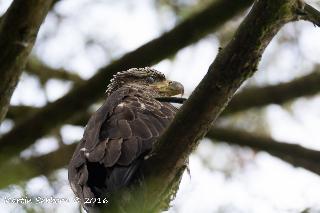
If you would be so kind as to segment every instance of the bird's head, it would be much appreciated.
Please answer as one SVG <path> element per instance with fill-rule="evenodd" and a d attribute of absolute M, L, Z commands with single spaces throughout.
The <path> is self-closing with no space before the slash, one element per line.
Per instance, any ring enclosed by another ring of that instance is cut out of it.
<path fill-rule="evenodd" d="M 184 88 L 182 84 L 178 82 L 174 81 L 167 80 L 163 74 L 156 70 L 148 67 L 143 68 L 133 68 L 126 71 L 116 73 L 108 86 L 106 93 L 109 95 L 113 92 L 122 87 L 125 86 L 141 89 L 147 92 L 156 98 L 159 97 L 168 97 L 176 95 L 183 94 Z"/>

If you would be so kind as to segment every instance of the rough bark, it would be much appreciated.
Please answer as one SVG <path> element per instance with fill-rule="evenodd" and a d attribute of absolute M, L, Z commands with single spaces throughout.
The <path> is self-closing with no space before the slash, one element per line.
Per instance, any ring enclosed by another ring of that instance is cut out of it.
<path fill-rule="evenodd" d="M 250 88 L 239 93 L 232 99 L 221 115 L 231 114 L 238 111 L 245 110 L 251 107 L 257 107 L 272 103 L 280 104 L 298 97 L 317 94 L 320 90 L 320 78 L 318 66 L 311 74 L 298 78 L 290 82 L 277 85 L 258 88 Z M 211 128 L 206 136 L 216 141 L 223 141 L 233 145 L 245 146 L 262 151 L 265 151 L 295 166 L 306 169 L 320 175 L 320 172 L 315 160 L 308 153 L 315 153 L 320 156 L 319 151 L 310 150 L 296 145 L 278 141 L 267 137 L 256 136 L 242 131 L 219 128 Z M 38 175 L 47 175 L 56 169 L 66 166 L 68 160 L 72 154 L 75 146 L 74 144 L 63 147 L 52 153 L 39 157 L 28 160 L 22 160 L 5 163 L 0 169 L 2 171 L 6 171 L 6 176 L 2 175 L 0 179 L 0 188 L 12 184 L 27 180 Z M 7 117 L 17 120 L 27 114 L 40 109 L 26 106 L 11 106 Z M 88 120 L 90 116 L 89 112 L 78 114 L 80 115 L 69 122 L 75 125 L 84 126 Z M 51 156 L 64 156 L 64 158 L 57 158 Z"/>
<path fill-rule="evenodd" d="M 0 77 L 1 81 L 0 88 L 0 124 L 7 113 L 10 100 L 14 90 L 19 80 L 23 68 L 26 62 L 28 56 L 34 44 L 40 26 L 47 14 L 52 1 L 50 0 L 31 0 L 27 1 L 23 0 L 15 0 L 1 19 L 0 28 Z"/>
<path fill-rule="evenodd" d="M 63 123 L 75 115 L 84 111 L 93 103 L 103 96 L 107 84 L 114 74 L 119 71 L 134 67 L 141 67 L 153 64 L 175 53 L 180 49 L 190 44 L 199 40 L 203 37 L 216 29 L 228 20 L 250 5 L 253 0 L 247 0 L 227 1 L 222 0 L 215 1 L 204 10 L 184 21 L 173 29 L 159 37 L 147 43 L 135 50 L 125 55 L 108 66 L 100 69 L 96 75 L 81 85 L 75 88 L 62 98 L 54 102 L 49 104 L 36 113 L 29 115 L 24 121 L 17 124 L 13 130 L 1 137 L 0 144 L 0 162 L 3 162 L 34 143 L 36 139 L 46 134 L 53 128 Z"/>
<path fill-rule="evenodd" d="M 115 213 L 120 209 L 129 212 L 133 210 L 147 212 L 158 212 L 168 207 L 170 201 L 175 194 L 182 172 L 184 169 L 189 155 L 196 147 L 199 141 L 206 133 L 209 129 L 211 125 L 221 113 L 241 84 L 255 72 L 259 61 L 267 45 L 281 28 L 284 24 L 298 19 L 296 11 L 299 7 L 297 1 L 291 0 L 271 0 L 267 1 L 256 1 L 252 9 L 240 26 L 231 42 L 219 53 L 215 60 L 211 65 L 206 75 L 177 114 L 173 122 L 161 138 L 150 157 L 145 161 L 144 174 L 145 176 L 144 185 L 136 188 L 129 199 L 122 193 L 110 204 Z M 139 206 L 135 205 L 139 202 Z"/>
<path fill-rule="evenodd" d="M 138 192 L 133 192 L 136 196 L 128 200 L 124 200 L 120 197 L 121 210 L 136 209 L 138 204 L 148 211 L 158 211 L 168 206 L 170 200 L 170 196 L 174 194 L 180 179 L 182 171 L 184 170 L 187 157 L 196 146 L 198 139 L 202 138 L 211 124 L 219 115 L 243 81 L 252 75 L 255 71 L 260 58 L 265 48 L 277 31 L 286 23 L 296 19 L 296 12 L 297 6 L 293 0 L 272 0 L 268 1 L 257 1 L 252 11 L 240 27 L 235 37 L 224 50 L 221 51 L 215 61 L 210 67 L 207 75 L 194 92 L 178 114 L 177 117 L 171 126 L 161 139 L 153 154 L 146 162 L 145 172 L 146 178 L 145 185 L 139 187 Z M 243 45 L 247 47 L 243 49 Z M 197 107 L 197 111 L 193 110 Z M 135 202 L 138 200 L 143 202 Z"/>

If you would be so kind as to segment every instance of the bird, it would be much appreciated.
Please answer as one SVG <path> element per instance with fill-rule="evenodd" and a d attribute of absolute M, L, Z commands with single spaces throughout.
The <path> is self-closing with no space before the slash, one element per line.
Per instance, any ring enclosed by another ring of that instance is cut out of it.
<path fill-rule="evenodd" d="M 183 85 L 179 82 L 167 80 L 164 74 L 150 67 L 143 68 L 134 68 L 116 73 L 111 80 L 106 91 L 106 99 L 99 109 L 91 116 L 85 128 L 82 138 L 76 148 L 68 166 L 68 177 L 70 185 L 74 193 L 85 209 L 95 207 L 96 203 L 90 201 L 93 199 L 110 197 L 114 193 L 125 187 L 127 187 L 139 178 L 139 169 L 143 161 L 146 159 L 159 138 L 170 124 L 178 110 L 175 106 L 168 102 L 162 102 L 156 99 L 179 95 L 183 95 L 184 89 Z"/>

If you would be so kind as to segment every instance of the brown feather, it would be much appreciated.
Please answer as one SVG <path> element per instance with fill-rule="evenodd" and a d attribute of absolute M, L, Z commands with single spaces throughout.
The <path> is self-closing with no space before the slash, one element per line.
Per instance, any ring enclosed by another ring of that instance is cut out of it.
<path fill-rule="evenodd" d="M 162 103 L 151 97 L 142 95 L 145 91 L 133 88 L 129 88 L 124 86 L 109 95 L 106 101 L 90 119 L 86 127 L 83 137 L 78 146 L 69 164 L 69 180 L 74 191 L 83 202 L 85 198 L 100 197 L 113 192 L 124 186 L 128 185 L 135 175 L 140 164 L 144 157 L 152 148 L 153 144 L 168 126 L 172 120 L 177 110 L 175 107 L 168 103 Z"/>

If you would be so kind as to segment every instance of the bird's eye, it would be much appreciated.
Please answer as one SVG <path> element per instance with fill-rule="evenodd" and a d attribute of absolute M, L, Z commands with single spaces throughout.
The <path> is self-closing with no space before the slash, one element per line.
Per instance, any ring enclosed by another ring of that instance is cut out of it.
<path fill-rule="evenodd" d="M 152 77 L 147 77 L 146 80 L 146 82 L 150 84 L 155 82 L 155 79 Z"/>

